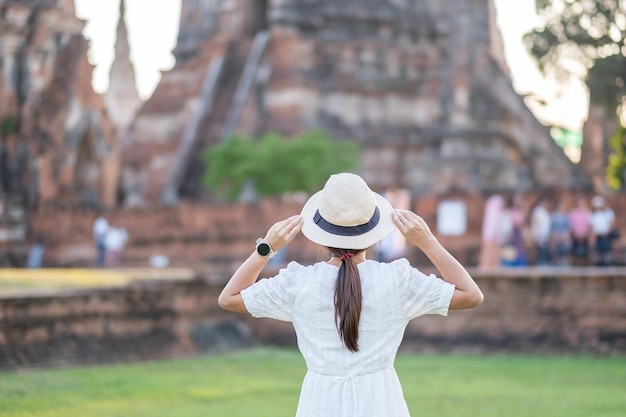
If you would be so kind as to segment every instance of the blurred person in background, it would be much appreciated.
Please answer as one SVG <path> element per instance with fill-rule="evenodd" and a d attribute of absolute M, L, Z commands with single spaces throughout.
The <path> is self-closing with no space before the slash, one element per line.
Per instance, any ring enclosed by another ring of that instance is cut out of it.
<path fill-rule="evenodd" d="M 106 251 L 105 240 L 106 234 L 109 228 L 109 223 L 104 217 L 100 216 L 94 221 L 93 228 L 93 238 L 96 249 L 96 267 L 103 267 L 105 262 L 105 255 Z"/>
<path fill-rule="evenodd" d="M 559 200 L 554 211 L 550 215 L 550 239 L 552 262 L 554 265 L 567 266 L 571 264 L 571 258 L 572 236 L 570 221 L 570 217 L 564 200 Z"/>
<path fill-rule="evenodd" d="M 405 257 L 406 247 L 406 240 L 399 230 L 395 229 L 388 235 L 379 242 L 379 247 L 378 260 L 382 262 L 388 262 Z M 389 201 L 391 205 L 397 209 L 409 209 L 410 203 L 410 194 L 405 190 L 398 190 L 394 187 L 391 187 L 382 195 Z"/>
<path fill-rule="evenodd" d="M 525 218 L 524 213 L 520 205 L 518 196 L 508 196 L 505 201 L 505 206 L 501 214 L 499 222 L 500 260 L 502 266 L 523 266 L 527 265 L 526 252 L 524 242 L 524 230 Z"/>
<path fill-rule="evenodd" d="M 530 232 L 535 251 L 535 265 L 549 265 L 551 261 L 549 244 L 551 231 L 551 224 L 548 200 L 544 197 L 541 196 L 531 214 L 530 225 Z"/>
<path fill-rule="evenodd" d="M 406 327 L 410 320 L 425 314 L 447 315 L 448 310 L 476 307 L 484 300 L 482 293 L 467 271 L 437 240 L 421 217 L 409 210 L 395 210 L 384 197 L 371 191 L 363 179 L 355 174 L 344 173 L 331 176 L 321 191 L 310 197 L 301 213 L 274 224 L 262 239 L 257 240 L 256 249 L 235 272 L 219 296 L 219 305 L 225 310 L 292 322 L 296 330 L 298 345 L 308 368 L 301 390 L 296 417 L 351 417 L 356 416 L 409 417 L 409 411 L 393 364 Z M 408 242 L 422 250 L 441 274 L 443 279 L 424 274 L 403 259 L 388 263 L 366 259 L 366 251 L 397 228 Z M 307 267 L 293 261 L 275 277 L 256 281 L 272 254 L 290 243 L 301 230 L 305 237 L 329 251 L 329 259 Z"/>
<path fill-rule="evenodd" d="M 105 257 L 105 266 L 110 267 L 118 267 L 121 262 L 121 257 L 122 251 L 128 239 L 128 235 L 126 229 L 117 227 L 109 227 L 106 233 L 105 240 L 105 246 L 106 250 Z"/>
<path fill-rule="evenodd" d="M 598 195 L 593 197 L 592 202 L 591 226 L 594 245 L 594 264 L 597 266 L 607 266 L 612 264 L 612 240 L 616 237 L 615 218 L 614 212 L 607 204 L 603 196 Z"/>
<path fill-rule="evenodd" d="M 500 243 L 502 234 L 501 227 L 501 218 L 505 203 L 505 198 L 501 195 L 497 194 L 489 197 L 485 203 L 482 226 L 481 245 L 478 266 L 481 268 L 494 268 L 500 266 L 501 250 Z"/>
<path fill-rule="evenodd" d="M 569 217 L 572 239 L 572 263 L 575 265 L 587 265 L 589 262 L 590 247 L 589 243 L 591 230 L 591 211 L 588 206 L 587 200 L 579 195 L 574 201 L 574 206 L 570 212 Z"/>
<path fill-rule="evenodd" d="M 40 235 L 36 235 L 34 241 L 29 250 L 26 263 L 26 267 L 30 269 L 34 269 L 42 267 L 44 263 L 45 253 L 45 248 L 43 242 L 43 237 Z"/>

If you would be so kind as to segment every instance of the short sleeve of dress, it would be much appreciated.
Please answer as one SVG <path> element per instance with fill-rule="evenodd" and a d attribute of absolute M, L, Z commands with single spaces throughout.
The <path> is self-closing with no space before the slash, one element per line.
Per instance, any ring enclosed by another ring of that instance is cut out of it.
<path fill-rule="evenodd" d="M 240 292 L 247 310 L 253 317 L 260 318 L 271 318 L 283 321 L 293 321 L 293 308 L 297 290 L 297 284 L 298 278 L 301 274 L 304 267 L 295 262 L 291 262 L 286 268 L 280 270 L 278 274 L 272 278 L 265 278 L 260 280 L 251 286 Z"/>
<path fill-rule="evenodd" d="M 451 300 L 454 292 L 455 286 L 433 275 L 426 275 L 417 269 L 412 267 L 405 258 L 395 262 L 399 279 L 400 295 L 403 302 L 403 308 L 406 319 L 410 320 L 423 315 L 430 314 L 447 315 Z"/>

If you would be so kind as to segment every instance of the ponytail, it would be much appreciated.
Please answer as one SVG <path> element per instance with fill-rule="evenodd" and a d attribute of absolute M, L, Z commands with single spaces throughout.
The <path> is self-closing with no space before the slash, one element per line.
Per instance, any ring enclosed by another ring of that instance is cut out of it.
<path fill-rule="evenodd" d="M 334 300 L 335 308 L 335 321 L 341 338 L 345 346 L 352 352 L 358 352 L 359 323 L 362 305 L 362 298 L 361 283 L 359 273 L 357 266 L 353 261 L 355 251 L 350 249 L 339 249 L 331 248 L 331 253 L 342 260 L 339 270 L 335 288 Z"/>

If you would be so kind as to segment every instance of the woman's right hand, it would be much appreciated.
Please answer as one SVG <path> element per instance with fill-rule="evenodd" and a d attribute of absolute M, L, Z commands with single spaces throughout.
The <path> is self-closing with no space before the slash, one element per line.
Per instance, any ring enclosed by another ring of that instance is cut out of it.
<path fill-rule="evenodd" d="M 429 227 L 421 217 L 409 210 L 394 210 L 392 213 L 392 219 L 398 229 L 403 235 L 409 243 L 421 248 L 428 244 L 436 241 L 436 240 Z"/>
<path fill-rule="evenodd" d="M 294 215 L 282 221 L 275 223 L 268 231 L 264 239 L 271 246 L 272 250 L 277 251 L 292 241 L 300 231 L 304 222 L 302 215 Z"/>

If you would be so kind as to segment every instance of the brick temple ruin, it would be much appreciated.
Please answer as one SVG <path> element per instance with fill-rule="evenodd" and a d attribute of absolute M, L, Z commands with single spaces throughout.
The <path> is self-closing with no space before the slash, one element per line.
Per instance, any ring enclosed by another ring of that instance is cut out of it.
<path fill-rule="evenodd" d="M 0 171 L 3 209 L 0 221 L 0 240 L 12 248 L 38 237 L 50 249 L 82 253 L 91 243 L 88 226 L 78 233 L 69 220 L 76 219 L 75 210 L 116 209 L 110 214 L 129 219 L 123 210 L 142 210 L 142 218 L 167 216 L 162 205 L 205 204 L 212 199 L 199 184 L 203 168 L 199 158 L 202 151 L 236 132 L 255 136 L 273 130 L 289 136 L 314 128 L 323 128 L 333 137 L 355 139 L 362 147 L 361 173 L 377 191 L 391 186 L 407 188 L 413 197 L 435 199 L 458 195 L 472 202 L 491 192 L 527 192 L 575 187 L 588 182 L 585 176 L 571 163 L 514 90 L 503 53 L 492 0 L 441 2 L 434 0 L 401 0 L 348 2 L 295 0 L 182 0 L 175 68 L 165 72 L 152 97 L 143 104 L 137 95 L 124 18 L 124 2 L 120 1 L 120 16 L 109 90 L 104 96 L 96 94 L 90 84 L 93 68 L 87 59 L 88 42 L 81 33 L 86 22 L 76 18 L 73 0 L 6 0 L 0 3 L 0 19 L 2 119 Z M 186 247 L 196 241 L 194 229 L 157 237 L 156 242 L 176 242 L 178 253 L 196 253 Z M 50 209 L 67 230 L 55 230 L 55 238 L 39 235 L 50 227 Z M 182 207 L 171 216 L 181 217 L 189 209 Z M 57 264 L 73 265 L 72 257 L 66 257 Z"/>
<path fill-rule="evenodd" d="M 416 195 L 456 191 L 522 191 L 548 187 L 568 187 L 581 180 L 576 170 L 513 89 L 491 0 L 442 2 L 434 0 L 339 2 L 335 1 L 257 0 L 214 1 L 183 0 L 175 68 L 164 74 L 160 84 L 137 117 L 123 149 L 123 187 L 128 205 L 178 202 L 178 198 L 203 198 L 199 180 L 203 169 L 198 156 L 202 150 L 237 132 L 254 136 L 270 131 L 291 135 L 313 128 L 323 128 L 335 137 L 351 138 L 363 145 L 362 173 L 376 189 L 402 185 Z"/>
<path fill-rule="evenodd" d="M 73 0 L 46 0 L 16 1 L 9 0 L 0 2 L 0 161 L 0 265 L 16 264 L 15 258 L 24 256 L 24 245 L 29 229 L 28 212 L 50 204 L 58 206 L 76 205 L 91 207 L 115 204 L 120 170 L 120 151 L 117 133 L 106 112 L 103 97 L 94 92 L 91 83 L 92 66 L 87 59 L 88 42 L 81 33 L 86 22 L 76 18 Z"/>

